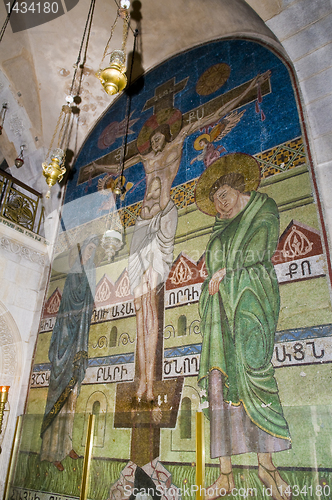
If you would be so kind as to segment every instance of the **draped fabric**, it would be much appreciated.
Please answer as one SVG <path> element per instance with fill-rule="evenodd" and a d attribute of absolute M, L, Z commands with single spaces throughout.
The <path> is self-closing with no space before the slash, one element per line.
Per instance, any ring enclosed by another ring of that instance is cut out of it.
<path fill-rule="evenodd" d="M 143 275 L 151 265 L 158 275 L 158 284 L 162 283 L 167 279 L 173 260 L 174 238 L 177 225 L 177 208 L 171 199 L 165 208 L 159 212 L 151 219 L 143 219 L 138 215 L 131 244 L 128 266 L 128 272 L 131 290 L 132 294 L 140 283 Z"/>
<path fill-rule="evenodd" d="M 208 276 L 202 287 L 199 306 L 203 342 L 199 373 L 199 385 L 208 392 L 208 381 L 210 370 L 217 369 L 222 373 L 224 401 L 236 406 L 242 404 L 251 421 L 260 428 L 275 437 L 290 440 L 287 423 L 284 417 L 278 394 L 278 390 L 271 361 L 274 347 L 274 339 L 280 305 L 278 283 L 271 259 L 277 245 L 279 229 L 278 211 L 275 202 L 265 194 L 252 192 L 248 203 L 244 209 L 232 219 L 222 219 L 217 216 L 205 256 Z M 219 291 L 214 295 L 209 295 L 208 284 L 213 274 L 224 267 L 226 274 L 219 287 Z"/>
<path fill-rule="evenodd" d="M 88 341 L 91 318 L 94 305 L 95 285 L 96 280 L 94 260 L 95 249 L 86 263 L 82 264 L 82 257 L 87 246 L 91 243 L 98 245 L 98 239 L 95 235 L 85 240 L 77 258 L 66 279 L 59 309 L 52 335 L 49 350 L 49 357 L 51 368 L 47 401 L 41 432 L 42 435 L 62 409 L 73 389 L 77 383 L 78 392 L 85 375 L 88 361 Z"/>

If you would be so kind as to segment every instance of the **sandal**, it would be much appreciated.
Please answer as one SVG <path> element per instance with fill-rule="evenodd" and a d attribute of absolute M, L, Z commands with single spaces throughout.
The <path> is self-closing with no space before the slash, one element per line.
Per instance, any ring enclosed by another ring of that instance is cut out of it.
<path fill-rule="evenodd" d="M 79 458 L 79 455 L 72 449 L 69 453 L 68 455 L 71 459 L 76 460 Z"/>
<path fill-rule="evenodd" d="M 271 470 L 266 468 L 263 464 L 259 462 L 257 467 L 262 467 L 272 479 L 279 494 L 282 498 L 282 486 L 281 489 L 281 493 L 280 490 L 280 486 L 278 486 L 277 479 L 277 474 L 279 474 L 279 475 L 283 481 L 284 481 L 280 475 L 280 474 L 277 468 L 275 468 Z M 271 487 L 272 485 L 270 484 L 266 484 L 260 477 L 258 472 L 258 477 L 267 488 Z M 291 492 L 289 496 L 287 494 L 288 500 L 292 500 L 292 494 L 289 484 L 287 487 L 289 488 Z"/>
<path fill-rule="evenodd" d="M 233 474 L 233 473 L 232 469 L 229 473 L 226 473 L 220 472 L 220 474 L 216 481 L 210 486 L 206 489 L 205 500 L 215 500 L 220 497 L 222 497 L 231 493 L 233 488 L 231 488 L 230 479 L 231 474 Z M 227 478 L 227 489 L 225 488 L 220 488 L 216 486 L 220 477 L 221 476 L 226 476 Z M 210 495 L 209 496 L 208 492 L 210 489 L 214 490 L 214 494 Z"/>
<path fill-rule="evenodd" d="M 64 468 L 61 462 L 62 461 L 54 461 L 53 464 L 61 473 L 64 469 Z"/>

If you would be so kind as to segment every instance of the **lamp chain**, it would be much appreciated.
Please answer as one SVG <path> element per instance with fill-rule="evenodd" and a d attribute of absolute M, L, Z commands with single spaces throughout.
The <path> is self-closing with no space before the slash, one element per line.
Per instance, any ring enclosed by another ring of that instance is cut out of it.
<path fill-rule="evenodd" d="M 67 131 L 68 127 L 71 110 L 70 106 L 66 105 L 65 104 L 62 108 L 62 113 L 63 111 L 64 115 L 58 139 L 58 148 L 62 148 L 63 142 L 66 136 Z"/>
<path fill-rule="evenodd" d="M 48 159 L 52 149 L 53 143 L 57 134 L 58 129 L 61 121 L 62 116 L 64 113 L 63 106 L 58 119 L 54 133 L 52 137 L 48 152 L 47 151 L 46 160 Z"/>
<path fill-rule="evenodd" d="M 111 30 L 110 36 L 108 40 L 102 57 L 99 67 L 100 69 L 102 68 L 102 64 L 107 54 L 108 48 L 109 50 L 109 45 L 113 35 L 118 19 L 119 16 L 117 15 L 112 27 Z"/>
<path fill-rule="evenodd" d="M 129 29 L 129 17 L 128 10 L 127 10 L 123 19 L 124 20 L 123 27 L 123 36 L 122 47 L 122 51 L 125 53 L 126 46 Z"/>

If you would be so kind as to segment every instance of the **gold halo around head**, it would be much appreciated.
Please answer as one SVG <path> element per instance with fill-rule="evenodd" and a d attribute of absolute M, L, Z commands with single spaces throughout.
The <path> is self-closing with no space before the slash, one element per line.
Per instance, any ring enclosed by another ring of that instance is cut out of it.
<path fill-rule="evenodd" d="M 214 183 L 221 177 L 232 172 L 236 172 L 243 175 L 245 184 L 244 191 L 245 192 L 255 191 L 258 187 L 260 182 L 260 168 L 256 159 L 248 154 L 240 153 L 232 153 L 223 156 L 217 160 L 209 167 L 205 170 L 197 181 L 195 193 L 195 201 L 199 210 L 208 215 L 213 216 L 218 215 L 214 204 L 209 197 L 210 191 Z"/>
<path fill-rule="evenodd" d="M 203 139 L 205 139 L 208 141 L 206 142 L 211 142 L 210 139 L 210 135 L 206 134 L 201 134 L 201 135 L 197 137 L 194 143 L 194 149 L 198 151 L 203 149 L 204 148 L 200 145 L 200 141 Z"/>

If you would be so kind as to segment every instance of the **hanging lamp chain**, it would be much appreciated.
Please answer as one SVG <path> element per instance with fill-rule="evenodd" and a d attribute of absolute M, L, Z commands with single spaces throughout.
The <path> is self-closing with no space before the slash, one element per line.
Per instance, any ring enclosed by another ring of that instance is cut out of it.
<path fill-rule="evenodd" d="M 86 42 L 85 53 L 84 58 L 86 58 L 86 54 L 89 37 L 90 34 L 93 17 L 95 5 L 95 0 L 91 0 L 90 6 L 82 38 L 77 59 L 73 66 L 74 70 L 74 72 L 71 86 L 70 91 L 70 95 L 72 95 L 73 90 L 76 78 L 76 75 L 81 61 L 81 57 L 85 40 L 86 37 Z M 83 72 L 83 67 L 82 70 Z"/>
<path fill-rule="evenodd" d="M 59 116 L 51 141 L 46 157 L 46 161 L 49 157 L 53 146 L 53 144 L 57 135 L 61 120 L 63 116 L 64 113 L 63 106 Z"/>
<path fill-rule="evenodd" d="M 115 20 L 112 26 L 110 36 L 108 40 L 99 66 L 100 70 L 102 67 L 103 62 L 106 56 L 109 49 L 109 46 L 117 23 L 118 19 L 119 16 L 117 15 Z"/>
<path fill-rule="evenodd" d="M 103 69 L 102 68 L 103 62 L 105 58 L 109 53 L 109 49 L 110 43 L 114 33 L 115 28 L 117 23 L 120 16 L 123 20 L 123 26 L 122 47 L 122 51 L 125 53 L 128 35 L 130 27 L 130 21 L 129 10 L 125 8 L 118 7 L 117 15 L 111 29 L 110 35 L 105 47 L 103 55 L 101 61 L 99 65 L 99 70 Z"/>
<path fill-rule="evenodd" d="M 128 9 L 123 9 L 123 15 L 124 13 L 123 21 L 124 19 L 123 28 L 123 35 L 122 46 L 122 50 L 125 54 L 126 56 L 126 47 L 129 29 L 129 14 Z M 123 16 L 120 13 L 121 17 Z"/>

